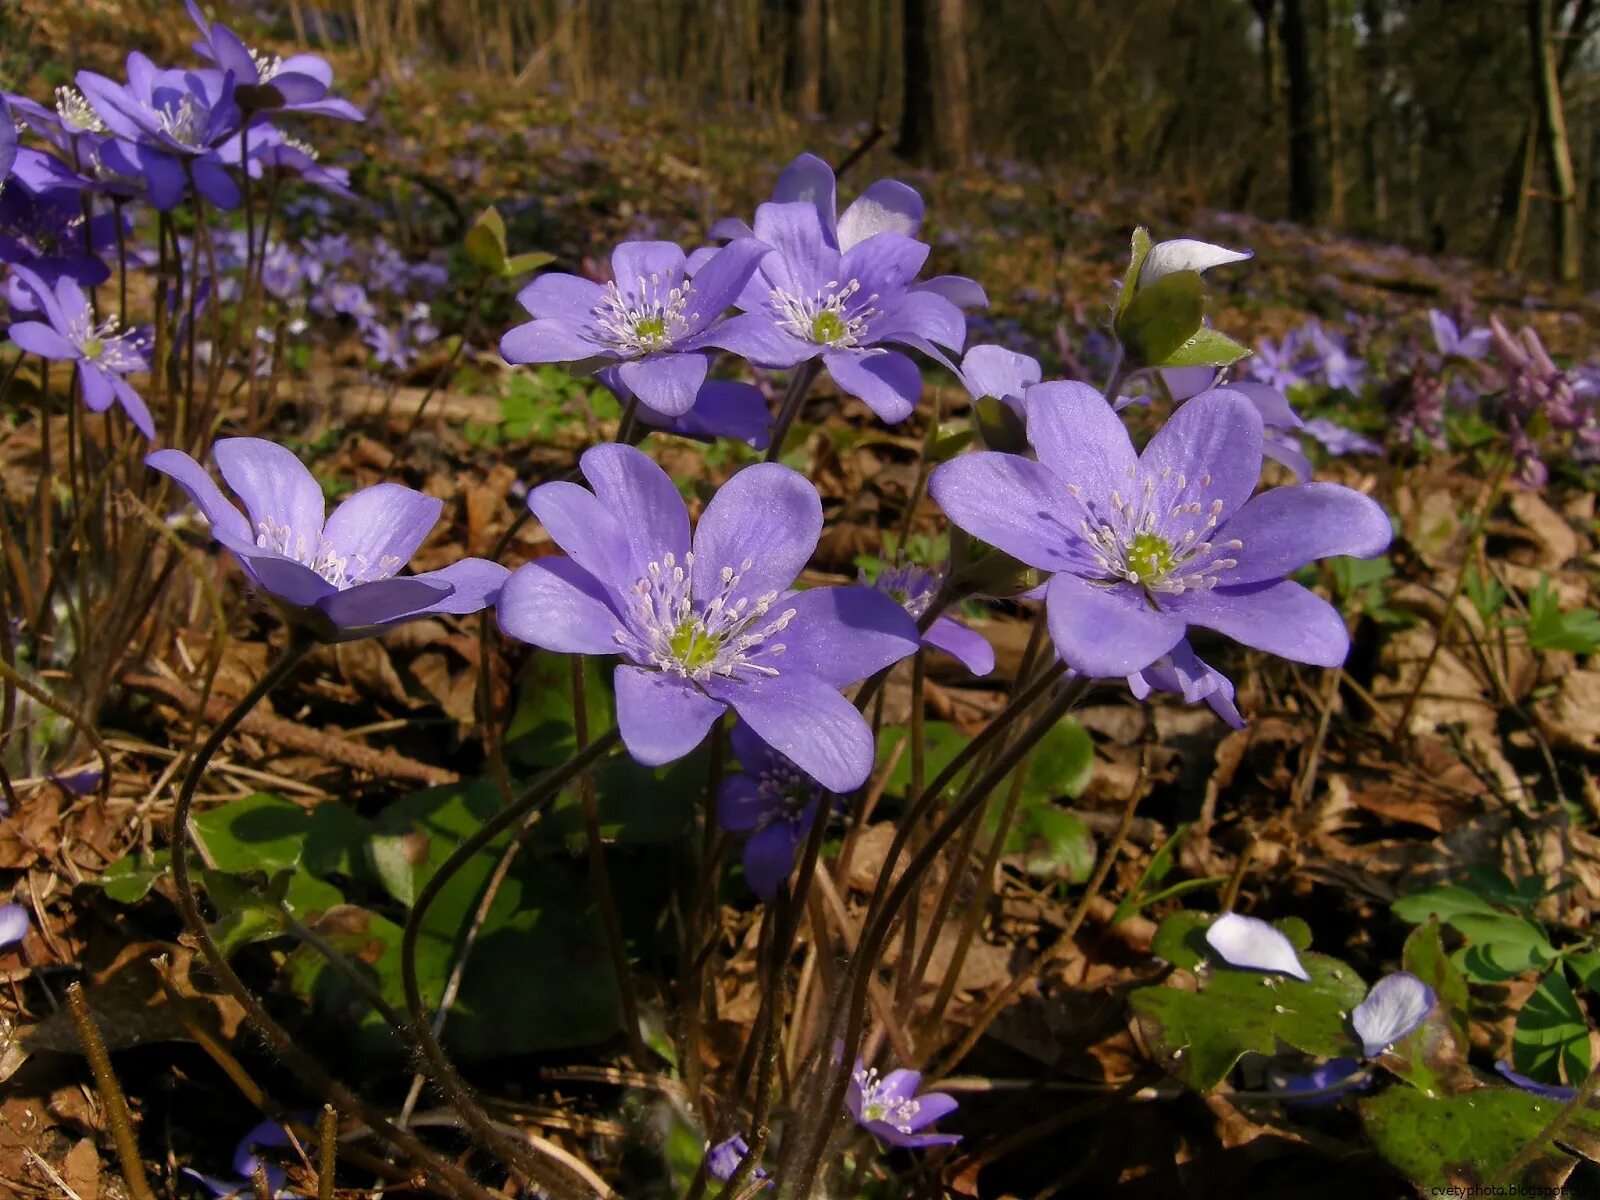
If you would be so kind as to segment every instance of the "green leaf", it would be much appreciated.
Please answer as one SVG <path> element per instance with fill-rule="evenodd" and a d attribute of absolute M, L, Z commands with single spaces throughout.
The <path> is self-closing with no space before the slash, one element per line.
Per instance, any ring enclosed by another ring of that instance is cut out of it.
<path fill-rule="evenodd" d="M 1563 972 L 1558 969 L 1547 974 L 1524 1003 L 1517 1017 L 1512 1039 L 1513 1063 L 1517 1071 L 1543 1082 L 1576 1084 L 1586 1078 L 1590 1070 L 1589 1030 L 1586 1017 Z"/>
<path fill-rule="evenodd" d="M 934 721 L 923 724 L 924 741 L 923 786 L 930 784 L 971 739 L 950 723 Z M 886 792 L 908 797 L 911 779 L 912 748 L 907 742 L 886 782 Z M 878 763 L 880 767 L 889 760 L 898 741 L 911 737 L 909 726 L 884 726 L 878 742 Z M 959 790 L 959 775 L 945 790 L 945 799 L 955 798 Z"/>
<path fill-rule="evenodd" d="M 1600 612 L 1586 607 L 1563 612 L 1560 607 L 1560 601 L 1546 577 L 1542 577 L 1528 597 L 1528 618 L 1524 623 L 1530 646 L 1537 650 L 1561 650 L 1590 656 L 1600 650 Z"/>
<path fill-rule="evenodd" d="M 132 905 L 143 899 L 158 879 L 170 870 L 170 853 L 164 849 L 154 853 L 148 862 L 136 854 L 130 854 L 112 864 L 95 882 L 101 887 L 108 898 L 119 904 Z"/>
<path fill-rule="evenodd" d="M 1112 924 L 1118 923 L 1152 902 L 1154 898 L 1146 895 L 1149 889 L 1159 884 L 1170 871 L 1177 851 L 1191 824 L 1185 823 L 1178 826 L 1174 831 L 1154 852 L 1133 888 L 1119 904 L 1112 917 Z"/>
<path fill-rule="evenodd" d="M 519 763 L 539 767 L 555 766 L 569 759 L 576 749 L 572 687 L 571 656 L 538 650 L 529 658 L 519 682 L 518 704 L 506 733 L 507 750 Z M 613 724 L 611 696 L 606 672 L 597 657 L 585 656 L 580 659 L 584 673 L 584 690 L 588 721 L 587 733 L 591 742 L 609 730 Z"/>
<path fill-rule="evenodd" d="M 1192 973 L 1212 956 L 1212 952 L 1203 935 L 1214 919 L 1213 915 L 1193 910 L 1183 910 L 1161 921 L 1153 937 L 1151 951 L 1154 956 Z"/>
<path fill-rule="evenodd" d="M 1196 1091 L 1207 1092 L 1216 1086 L 1246 1052 L 1274 1054 L 1282 1043 L 1316 1057 L 1358 1056 L 1359 1049 L 1347 1028 L 1349 1012 L 1365 997 L 1366 986 L 1354 970 L 1340 960 L 1307 952 L 1300 958 L 1311 978 L 1309 983 L 1282 976 L 1234 969 L 1213 961 L 1199 977 L 1199 992 L 1172 986 L 1144 988 L 1134 992 L 1129 1000 L 1141 1034 L 1155 1059 L 1170 1073 Z"/>
<path fill-rule="evenodd" d="M 1436 1008 L 1446 1016 L 1457 1051 L 1464 1056 L 1470 1048 L 1468 1007 L 1469 997 L 1467 982 L 1444 950 L 1440 923 L 1431 919 L 1413 930 L 1407 938 L 1402 951 L 1402 968 L 1420 979 L 1434 991 L 1437 1000 Z"/>
<path fill-rule="evenodd" d="M 503 220 L 497 210 L 492 205 L 480 214 L 465 236 L 464 249 L 469 261 L 485 273 L 493 275 L 502 274 L 506 263 L 506 233 Z"/>
<path fill-rule="evenodd" d="M 1131 237 L 1131 248 L 1129 265 L 1124 275 L 1122 287 L 1118 295 L 1114 315 L 1116 322 L 1120 324 L 1122 316 L 1132 301 L 1137 290 L 1140 271 L 1153 243 L 1146 228 L 1140 226 L 1135 229 Z"/>
<path fill-rule="evenodd" d="M 544 252 L 532 251 L 509 257 L 505 260 L 500 272 L 503 277 L 513 278 L 529 274 L 555 261 L 557 256 Z"/>
<path fill-rule="evenodd" d="M 977 434 L 971 429 L 962 429 L 944 435 L 936 439 L 928 452 L 928 461 L 932 464 L 944 463 L 954 457 L 971 444 Z"/>
<path fill-rule="evenodd" d="M 1165 358 L 1154 365 L 1162 367 L 1227 366 L 1253 354 L 1251 350 L 1214 328 L 1202 326 L 1187 340 Z"/>
<path fill-rule="evenodd" d="M 311 811 L 270 793 L 257 793 L 209 810 L 194 818 L 194 826 L 216 870 L 226 872 L 271 871 L 298 866 L 311 825 Z"/>
<path fill-rule="evenodd" d="M 1011 406 L 996 398 L 984 397 L 974 403 L 978 432 L 985 447 L 989 450 L 1008 453 L 1023 453 L 1027 448 L 1026 432 L 1023 420 Z"/>
<path fill-rule="evenodd" d="M 284 936 L 285 929 L 283 915 L 272 898 L 239 876 L 220 871 L 202 869 L 199 873 L 208 898 L 219 916 L 211 926 L 212 937 L 224 955 L 229 957 L 245 945 Z"/>
<path fill-rule="evenodd" d="M 1178 271 L 1161 277 L 1151 284 L 1140 288 L 1132 302 L 1117 319 L 1116 332 L 1128 354 L 1130 365 L 1138 367 L 1162 364 L 1200 332 L 1203 320 L 1204 293 L 1201 278 L 1195 271 Z"/>
<path fill-rule="evenodd" d="M 1473 946 L 1482 950 L 1499 969 L 1520 973 L 1529 969 L 1543 967 L 1555 959 L 1556 953 L 1539 926 L 1524 918 L 1508 914 L 1461 912 L 1447 919 L 1447 923 L 1472 940 Z"/>
<path fill-rule="evenodd" d="M 1454 1095 L 1432 1094 L 1416 1089 L 1396 1087 L 1360 1103 L 1359 1109 L 1364 1129 L 1379 1154 L 1425 1193 L 1446 1183 L 1468 1186 L 1485 1184 L 1552 1121 L 1562 1107 L 1559 1102 L 1509 1088 L 1478 1088 Z M 1514 1183 L 1547 1186 L 1566 1177 L 1575 1161 L 1561 1149 L 1551 1147 L 1535 1160 Z M 1600 1113 L 1575 1113 L 1574 1125 L 1592 1137 L 1600 1128 Z"/>
<path fill-rule="evenodd" d="M 1400 898 L 1392 904 L 1391 911 L 1402 920 L 1412 923 L 1423 923 L 1433 916 L 1451 924 L 1455 915 L 1472 913 L 1493 915 L 1497 912 L 1490 903 L 1477 893 L 1458 886 L 1449 885 L 1431 889 Z"/>
<path fill-rule="evenodd" d="M 1076 815 L 1047 803 L 1037 803 L 1025 809 L 1008 836 L 1006 850 L 1025 854 L 1024 865 L 1029 874 L 1042 879 L 1063 878 L 1075 884 L 1087 881 L 1097 857 L 1093 835 Z"/>
<path fill-rule="evenodd" d="M 606 759 L 593 770 L 601 836 L 607 843 L 654 845 L 674 842 L 692 821 L 697 801 L 704 797 L 708 768 L 708 752 L 703 748 L 667 766 L 655 768 L 645 766 L 624 755 Z M 576 788 L 567 789 L 558 799 L 534 831 L 539 839 L 565 839 L 576 853 L 586 845 L 581 796 Z"/>
<path fill-rule="evenodd" d="M 1061 796 L 1076 798 L 1082 795 L 1091 778 L 1094 761 L 1094 746 L 1089 734 L 1079 723 L 1069 717 L 1062 720 L 1043 737 L 1030 757 L 1022 795 L 1026 799 L 1051 800 Z"/>

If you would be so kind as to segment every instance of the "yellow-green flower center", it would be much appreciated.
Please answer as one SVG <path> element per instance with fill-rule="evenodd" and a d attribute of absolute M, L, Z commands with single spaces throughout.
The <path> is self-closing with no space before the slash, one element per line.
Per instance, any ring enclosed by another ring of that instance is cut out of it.
<path fill-rule="evenodd" d="M 725 638 L 708 632 L 699 621 L 689 620 L 679 625 L 670 636 L 669 643 L 672 655 L 690 675 L 714 664 Z"/>
<path fill-rule="evenodd" d="M 642 346 L 653 348 L 660 346 L 667 340 L 666 320 L 660 316 L 646 316 L 638 319 L 634 327 L 634 334 L 637 340 Z"/>
<path fill-rule="evenodd" d="M 847 331 L 846 323 L 838 312 L 831 309 L 823 309 L 814 316 L 812 324 L 812 341 L 822 344 L 831 344 L 840 339 Z"/>
<path fill-rule="evenodd" d="M 1128 566 L 1143 580 L 1156 580 L 1164 577 L 1175 566 L 1175 554 L 1170 542 L 1160 535 L 1141 531 L 1134 536 L 1128 548 L 1127 555 Z"/>
<path fill-rule="evenodd" d="M 86 358 L 93 360 L 99 358 L 105 347 L 104 341 L 96 336 L 91 336 L 81 344 L 81 348 Z"/>

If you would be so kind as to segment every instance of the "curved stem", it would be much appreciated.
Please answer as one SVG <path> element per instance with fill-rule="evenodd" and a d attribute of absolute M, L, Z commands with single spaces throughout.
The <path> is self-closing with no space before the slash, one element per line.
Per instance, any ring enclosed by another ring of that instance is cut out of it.
<path fill-rule="evenodd" d="M 765 456 L 765 462 L 776 462 L 780 457 L 787 437 L 808 392 L 820 369 L 820 360 L 812 359 L 795 367 L 772 432 L 770 444 Z"/>
<path fill-rule="evenodd" d="M 552 1177 L 547 1165 L 535 1157 L 527 1145 L 506 1138 L 473 1096 L 470 1088 L 451 1063 L 432 1030 L 418 980 L 416 965 L 417 942 L 426 913 L 450 879 L 484 847 L 524 818 L 535 807 L 557 793 L 568 782 L 600 760 L 620 742 L 620 732 L 614 727 L 544 777 L 515 804 L 504 808 L 465 841 L 432 874 L 415 901 L 404 930 L 401 947 L 402 980 L 415 1035 L 432 1070 L 431 1074 L 478 1143 L 510 1158 L 517 1170 L 534 1182 L 560 1196 L 574 1195 L 572 1185 L 565 1179 Z"/>
<path fill-rule="evenodd" d="M 214 976 L 242 1005 L 251 1024 L 280 1058 L 315 1091 L 323 1093 L 339 1110 L 356 1115 L 397 1150 L 413 1158 L 453 1194 L 480 1200 L 493 1200 L 493 1195 L 451 1162 L 430 1150 L 413 1136 L 393 1126 L 320 1066 L 270 1015 L 234 971 L 213 940 L 200 910 L 189 869 L 189 822 L 198 786 L 215 752 L 259 702 L 300 663 L 316 643 L 293 631 L 285 653 L 216 727 L 194 756 L 180 789 L 174 811 L 170 839 L 171 860 L 178 905 L 189 930 Z"/>

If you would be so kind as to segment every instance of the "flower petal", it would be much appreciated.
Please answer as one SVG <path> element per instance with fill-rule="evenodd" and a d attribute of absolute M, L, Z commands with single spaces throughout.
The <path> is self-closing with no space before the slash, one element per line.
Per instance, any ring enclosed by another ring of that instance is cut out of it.
<path fill-rule="evenodd" d="M 1324 482 L 1276 487 L 1253 497 L 1217 532 L 1216 543 L 1243 542 L 1242 548 L 1227 551 L 1240 565 L 1217 573 L 1221 584 L 1228 587 L 1280 579 L 1312 561 L 1342 554 L 1368 559 L 1385 552 L 1393 536 L 1389 516 L 1374 500 L 1348 487 Z"/>
<path fill-rule="evenodd" d="M 704 604 L 725 591 L 727 606 L 742 599 L 753 605 L 766 593 L 786 591 L 814 553 L 823 525 L 821 502 L 815 488 L 800 474 L 778 463 L 761 463 L 742 469 L 717 491 L 703 512 L 694 533 L 693 594 Z M 724 583 L 727 571 L 735 578 Z"/>
<path fill-rule="evenodd" d="M 544 318 L 513 327 L 500 340 L 500 352 L 507 362 L 512 364 L 577 362 L 599 355 L 613 353 L 612 348 L 602 343 L 589 332 L 589 327 L 567 319 Z"/>
<path fill-rule="evenodd" d="M 733 706 L 741 718 L 765 741 L 832 792 L 845 793 L 862 785 L 871 773 L 874 758 L 873 739 L 864 717 L 831 685 L 817 677 L 786 670 L 781 675 L 746 681 L 714 678 L 705 685 L 711 695 Z"/>
<path fill-rule="evenodd" d="M 778 252 L 761 260 L 760 273 L 772 287 L 780 288 L 795 296 L 813 295 L 831 281 L 842 281 L 840 269 L 841 256 L 824 232 L 816 207 L 809 203 L 780 203 L 768 202 L 756 208 L 755 236 Z"/>
<path fill-rule="evenodd" d="M 110 383 L 117 401 L 132 424 L 149 440 L 155 440 L 156 434 L 153 418 L 145 402 L 126 380 L 119 376 L 110 376 Z"/>
<path fill-rule="evenodd" d="M 234 504 L 227 499 L 209 474 L 199 463 L 186 453 L 173 449 L 161 449 L 150 454 L 145 459 L 146 465 L 166 475 L 179 485 L 205 516 L 214 531 L 224 532 L 243 543 L 252 541 L 250 523 Z"/>
<path fill-rule="evenodd" d="M 961 378 L 974 398 L 992 397 L 998 399 L 1021 397 L 1028 388 L 1040 383 L 1041 367 L 1037 360 L 997 345 L 979 345 L 969 348 L 961 362 Z"/>
<path fill-rule="evenodd" d="M 407 578 L 452 588 L 449 594 L 428 605 L 425 611 L 431 613 L 466 615 L 478 612 L 495 604 L 503 587 L 510 575 L 509 569 L 500 564 L 481 558 L 467 557 L 438 570 L 411 575 Z"/>
<path fill-rule="evenodd" d="M 920 226 L 924 212 L 923 199 L 913 188 L 896 180 L 886 179 L 873 183 L 839 216 L 837 227 L 838 242 L 841 250 L 847 251 L 853 246 L 881 233 L 888 232 L 914 237 Z"/>
<path fill-rule="evenodd" d="M 841 262 L 839 281 L 858 280 L 862 292 L 888 297 L 905 289 L 921 269 L 931 252 L 929 245 L 898 233 L 888 232 L 875 235 L 845 250 Z M 923 298 L 949 304 L 939 297 L 928 294 Z"/>
<path fill-rule="evenodd" d="M 419 615 L 450 595 L 450 585 L 431 582 L 417 577 L 400 577 L 359 584 L 333 593 L 318 601 L 316 607 L 340 630 L 360 634 Z"/>
<path fill-rule="evenodd" d="M 555 652 L 605 655 L 619 652 L 615 636 L 622 624 L 601 584 L 569 558 L 552 557 L 529 562 L 510 574 L 502 586 L 495 608 L 500 628 L 511 638 Z"/>
<path fill-rule="evenodd" d="M 965 454 L 934 468 L 927 490 L 948 518 L 962 530 L 1031 566 L 1050 571 L 1072 568 L 1088 561 L 1075 525 L 1082 508 L 1067 490 L 1067 484 L 1047 467 L 1015 455 L 987 451 Z"/>
<path fill-rule="evenodd" d="M 287 530 L 295 545 L 303 541 L 309 554 L 316 554 L 324 523 L 324 498 L 321 486 L 296 454 L 284 447 L 263 439 L 241 437 L 218 440 L 212 452 L 224 480 L 244 504 L 254 533 L 264 533 L 268 524 L 275 531 Z"/>
<path fill-rule="evenodd" d="M 988 299 L 984 289 L 974 280 L 964 276 L 944 275 L 930 278 L 912 285 L 911 292 L 928 292 L 942 297 L 961 309 L 988 307 Z"/>
<path fill-rule="evenodd" d="M 530 491 L 527 502 L 530 509 L 556 544 L 585 571 L 601 581 L 619 589 L 631 586 L 641 575 L 635 567 L 629 542 L 615 514 L 587 488 L 563 480 L 540 485 Z"/>
<path fill-rule="evenodd" d="M 1130 584 L 1095 585 L 1065 571 L 1054 576 L 1047 585 L 1047 614 L 1049 630 L 1061 660 L 1075 671 L 1092 678 L 1114 678 L 1140 671 L 1171 650 L 1184 635 L 1184 620 L 1149 606 L 1142 590 Z"/>
<path fill-rule="evenodd" d="M 1206 931 L 1205 939 L 1228 966 L 1285 974 L 1308 983 L 1310 978 L 1287 937 L 1265 921 L 1229 912 L 1218 917 Z"/>
<path fill-rule="evenodd" d="M 680 677 L 627 665 L 619 665 L 614 675 L 617 719 L 623 742 L 634 759 L 651 767 L 678 760 L 695 749 L 727 706 Z"/>
<path fill-rule="evenodd" d="M 1147 286 L 1166 274 L 1187 270 L 1202 272 L 1212 267 L 1249 259 L 1252 255 L 1252 251 L 1239 251 L 1193 239 L 1175 239 L 1156 244 L 1149 250 L 1142 265 L 1138 282 L 1139 286 Z"/>
<path fill-rule="evenodd" d="M 937 618 L 922 636 L 924 644 L 934 647 L 954 657 L 976 676 L 985 676 L 994 670 L 995 654 L 992 646 L 981 634 L 950 618 Z"/>
<path fill-rule="evenodd" d="M 875 353 L 833 351 L 823 354 L 823 360 L 830 376 L 842 391 L 863 401 L 883 421 L 890 424 L 898 423 L 911 415 L 921 394 L 921 375 L 914 362 L 904 355 L 894 351 Z"/>
<path fill-rule="evenodd" d="M 961 310 L 948 300 L 931 292 L 911 292 L 890 303 L 886 315 L 874 322 L 869 335 L 876 341 L 901 343 L 920 349 L 926 344 L 937 344 L 959 351 L 966 337 L 966 319 Z"/>
<path fill-rule="evenodd" d="M 703 333 L 685 343 L 687 349 L 719 348 L 744 358 L 758 366 L 774 369 L 786 369 L 816 356 L 819 350 L 818 346 L 790 335 L 775 324 L 767 309 L 740 313 L 710 327 Z"/>
<path fill-rule="evenodd" d="M 805 590 L 781 600 L 773 610 L 792 610 L 795 614 L 780 636 L 774 637 L 786 647 L 777 663 L 781 670 L 805 672 L 838 687 L 859 681 L 915 652 L 919 643 L 914 622 L 903 608 L 890 597 L 865 586 L 831 586 Z"/>
<path fill-rule="evenodd" d="M 534 318 L 559 319 L 575 327 L 591 324 L 594 309 L 604 304 L 606 293 L 602 286 L 580 276 L 560 272 L 538 276 L 518 293 L 517 300 Z"/>
<path fill-rule="evenodd" d="M 268 549 L 261 549 L 248 542 L 237 542 L 219 533 L 218 538 L 239 560 L 246 571 L 259 587 L 291 607 L 311 608 L 320 601 L 337 593 L 337 588 L 307 566 Z"/>
<path fill-rule="evenodd" d="M 341 556 L 351 560 L 345 569 L 351 576 L 359 578 L 361 567 L 381 568 L 385 560 L 397 560 L 385 570 L 390 574 L 407 564 L 438 521 L 443 509 L 443 501 L 400 484 L 384 482 L 358 491 L 343 501 L 328 518 L 323 528 L 323 537 Z"/>
<path fill-rule="evenodd" d="M 0 948 L 22 942 L 30 928 L 28 911 L 24 906 L 14 903 L 0 905 Z"/>
<path fill-rule="evenodd" d="M 1075 514 L 1082 508 L 1099 513 L 1107 513 L 1111 492 L 1130 495 L 1138 459 L 1125 425 L 1099 391 L 1078 382 L 1052 382 L 1029 387 L 1025 392 L 1028 439 L 1042 462 L 1062 483 L 1078 489 L 1079 503 L 1068 502 L 1064 509 Z"/>
<path fill-rule="evenodd" d="M 679 416 L 692 408 L 697 394 L 706 378 L 709 362 L 705 355 L 691 352 L 655 354 L 645 358 L 621 363 L 618 368 L 619 377 L 643 404 L 667 416 Z"/>
<path fill-rule="evenodd" d="M 1342 617 L 1328 602 L 1291 580 L 1276 583 L 1202 589 L 1160 598 L 1162 607 L 1188 623 L 1215 630 L 1245 645 L 1295 661 L 1332 668 L 1342 665 L 1349 651 L 1349 636 Z"/>
<path fill-rule="evenodd" d="M 1498 1060 L 1495 1065 L 1496 1071 L 1517 1087 L 1532 1094 L 1564 1102 L 1573 1100 L 1577 1093 L 1577 1088 L 1545 1084 L 1518 1073 L 1505 1060 Z"/>
<path fill-rule="evenodd" d="M 614 250 L 611 257 L 611 265 L 616 286 L 625 301 L 631 303 L 658 290 L 669 290 L 675 280 L 683 275 L 687 259 L 681 247 L 671 241 L 641 240 L 621 243 Z"/>
<path fill-rule="evenodd" d="M 732 306 L 752 277 L 761 261 L 772 249 L 754 237 L 735 240 L 720 250 L 699 268 L 694 276 L 685 318 L 691 332 L 699 332 Z"/>
<path fill-rule="evenodd" d="M 1435 992 L 1415 976 L 1402 971 L 1380 979 L 1351 1014 L 1352 1027 L 1362 1043 L 1364 1056 L 1371 1057 L 1380 1054 L 1423 1024 L 1436 1002 Z"/>
<path fill-rule="evenodd" d="M 825 161 L 810 153 L 801 153 L 783 169 L 774 188 L 772 200 L 778 203 L 808 203 L 816 209 L 821 227 L 831 232 L 835 229 L 836 195 L 836 180 L 833 170 Z"/>
<path fill-rule="evenodd" d="M 49 325 L 42 322 L 24 321 L 12 324 L 7 332 L 9 339 L 21 350 L 49 360 L 75 360 L 82 356 L 75 345 Z"/>
<path fill-rule="evenodd" d="M 755 894 L 765 900 L 773 900 L 793 869 L 798 840 L 793 826 L 788 821 L 777 821 L 753 833 L 744 844 L 742 860 L 746 882 Z"/>
<path fill-rule="evenodd" d="M 748 773 L 738 773 L 724 779 L 718 791 L 716 810 L 717 823 L 724 831 L 732 833 L 746 833 L 756 828 L 763 818 L 774 812 L 777 806 L 774 798 L 762 792 L 755 776 Z"/>
<path fill-rule="evenodd" d="M 689 522 L 685 504 L 665 471 L 640 450 L 617 443 L 592 447 L 581 456 L 580 466 L 601 505 L 612 514 L 629 548 L 630 564 L 626 584 L 645 578 L 650 563 L 663 563 L 670 552 L 679 563 L 690 546 Z"/>
<path fill-rule="evenodd" d="M 1155 490 L 1148 508 L 1161 515 L 1180 504 L 1200 504 L 1203 512 L 1214 513 L 1219 522 L 1227 520 L 1251 495 L 1259 482 L 1263 449 L 1263 425 L 1259 410 L 1244 395 L 1224 389 L 1213 389 L 1183 403 L 1146 446 L 1140 457 L 1140 476 Z"/>

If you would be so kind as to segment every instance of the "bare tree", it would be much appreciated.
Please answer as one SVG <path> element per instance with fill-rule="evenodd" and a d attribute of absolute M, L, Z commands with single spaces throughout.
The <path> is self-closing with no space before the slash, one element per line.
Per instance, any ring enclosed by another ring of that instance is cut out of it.
<path fill-rule="evenodd" d="M 903 60 L 902 108 L 899 132 L 894 151 L 897 155 L 914 161 L 925 158 L 933 142 L 932 64 L 929 44 L 926 0 L 903 0 L 902 56 Z"/>
<path fill-rule="evenodd" d="M 1316 104 L 1310 39 L 1302 0 L 1283 0 L 1280 11 L 1280 29 L 1286 68 L 1288 95 L 1289 211 L 1292 219 L 1311 224 L 1319 219 L 1322 184 L 1318 147 Z"/>
<path fill-rule="evenodd" d="M 937 48 L 936 52 L 935 117 L 936 156 L 943 166 L 959 166 L 966 162 L 970 152 L 971 132 L 970 84 L 964 0 L 936 0 Z"/>

